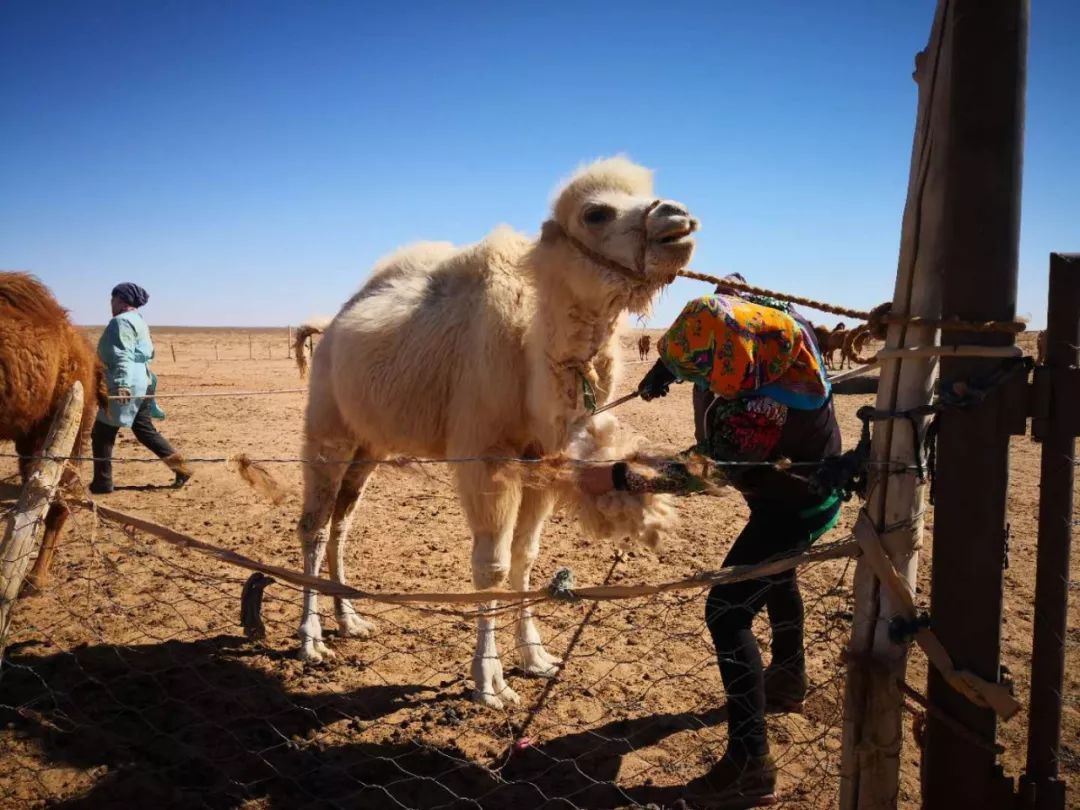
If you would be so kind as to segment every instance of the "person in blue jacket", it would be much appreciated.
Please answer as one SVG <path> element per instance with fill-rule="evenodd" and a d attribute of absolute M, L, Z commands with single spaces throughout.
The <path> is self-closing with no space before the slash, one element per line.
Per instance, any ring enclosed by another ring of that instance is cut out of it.
<path fill-rule="evenodd" d="M 126 281 L 114 287 L 111 294 L 112 318 L 99 339 L 97 350 L 104 367 L 110 401 L 108 409 L 99 409 L 91 437 L 94 460 L 94 474 L 89 490 L 97 495 L 113 492 L 112 467 L 111 460 L 116 437 L 121 427 L 129 427 L 139 441 L 161 459 L 175 475 L 173 486 L 182 487 L 194 473 L 184 460 L 154 426 L 152 419 L 165 417 L 155 401 L 156 378 L 148 365 L 155 355 L 148 325 L 137 310 L 148 302 L 149 294 L 140 286 Z"/>

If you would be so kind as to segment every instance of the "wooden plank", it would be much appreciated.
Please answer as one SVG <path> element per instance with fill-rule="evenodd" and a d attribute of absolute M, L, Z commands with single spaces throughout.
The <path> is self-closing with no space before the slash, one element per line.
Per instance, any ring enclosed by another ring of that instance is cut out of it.
<path fill-rule="evenodd" d="M 973 703 L 979 706 L 990 706 L 1002 719 L 1009 719 L 1019 712 L 1021 705 L 1004 686 L 986 681 L 976 675 L 956 669 L 951 657 L 931 629 L 921 628 L 912 636 L 926 654 L 930 661 L 958 692 L 962 693 Z M 878 535 L 865 512 L 859 516 L 854 533 L 865 561 L 871 567 L 881 583 L 894 598 L 898 607 L 897 616 L 907 621 L 916 620 L 918 613 L 913 594 L 913 586 L 899 575 L 882 548 Z"/>

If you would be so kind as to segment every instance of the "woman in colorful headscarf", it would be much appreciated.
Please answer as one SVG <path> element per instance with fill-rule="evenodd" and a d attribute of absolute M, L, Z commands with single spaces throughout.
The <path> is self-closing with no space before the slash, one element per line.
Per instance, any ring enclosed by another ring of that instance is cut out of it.
<path fill-rule="evenodd" d="M 694 383 L 695 451 L 718 461 L 767 462 L 784 458 L 796 462 L 815 462 L 840 454 L 841 442 L 824 365 L 810 324 L 784 302 L 741 295 L 722 286 L 717 293 L 690 301 L 657 345 L 661 358 L 641 381 L 638 390 L 644 400 L 665 396 L 672 381 Z M 775 803 L 776 770 L 766 738 L 765 710 L 800 711 L 808 688 L 803 643 L 803 605 L 794 569 L 767 578 L 713 586 L 707 598 L 706 619 L 716 650 L 727 699 L 729 738 L 727 753 L 709 773 L 687 786 L 687 798 L 708 806 L 756 806 Z M 750 519 L 727 554 L 724 566 L 753 564 L 807 547 L 836 524 L 841 503 L 837 493 L 823 494 L 805 478 L 768 464 L 744 466 L 720 467 L 725 482 L 739 488 L 750 508 Z M 678 492 L 687 482 L 677 474 L 645 479 L 621 464 L 591 468 L 582 473 L 581 485 L 593 495 L 617 489 Z M 766 670 L 751 627 L 754 616 L 766 607 L 772 631 L 771 662 Z"/>
<path fill-rule="evenodd" d="M 148 303 L 149 295 L 141 286 L 128 282 L 114 286 L 111 295 L 112 318 L 99 339 L 97 353 L 105 366 L 107 383 L 111 399 L 108 408 L 99 410 L 91 435 L 95 471 L 89 489 L 96 494 L 105 494 L 113 491 L 111 456 L 120 427 L 130 427 L 136 438 L 164 462 L 174 474 L 174 487 L 181 487 L 191 478 L 192 470 L 153 424 L 152 418 L 164 418 L 153 397 L 157 379 L 148 366 L 155 353 L 149 330 L 138 309 Z"/>

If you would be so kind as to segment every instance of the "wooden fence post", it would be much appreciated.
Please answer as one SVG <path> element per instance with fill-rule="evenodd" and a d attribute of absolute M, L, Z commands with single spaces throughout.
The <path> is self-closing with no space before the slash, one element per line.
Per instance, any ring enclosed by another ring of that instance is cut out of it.
<path fill-rule="evenodd" d="M 176 360 L 176 353 L 175 348 L 172 342 L 169 344 L 172 360 L 175 364 Z"/>
<path fill-rule="evenodd" d="M 249 359 L 253 359 L 253 337 L 249 332 L 248 336 L 249 340 Z"/>
<path fill-rule="evenodd" d="M 31 562 L 31 554 L 45 527 L 44 515 L 52 500 L 66 465 L 66 460 L 49 458 L 53 456 L 65 457 L 70 455 L 78 432 L 83 406 L 83 392 L 81 384 L 77 380 L 67 395 L 49 431 L 42 453 L 46 458 L 33 465 L 16 505 L 5 526 L 3 538 L 0 542 L 0 651 L 3 650 L 10 624 L 12 607 Z"/>
<path fill-rule="evenodd" d="M 933 145 L 942 157 L 941 173 L 944 190 L 942 217 L 947 226 L 939 246 L 940 267 L 943 274 L 942 317 L 969 321 L 1014 320 L 1016 306 L 1029 0 L 955 0 L 942 49 L 950 55 L 949 69 L 938 80 L 948 107 L 948 129 Z M 992 683 L 1000 682 L 1001 617 L 1007 544 L 1007 505 L 1009 442 L 1016 419 L 1016 408 L 1001 388 L 992 391 L 975 407 L 941 412 L 939 419 L 933 564 L 930 598 L 932 628 L 957 665 Z M 928 715 L 922 774 L 923 807 L 928 810 L 966 806 L 988 810 L 1013 806 L 1012 780 L 1004 776 L 994 754 L 997 716 L 955 691 L 937 670 L 929 670 L 928 698 L 935 711 Z M 946 357 L 941 360 L 941 376 L 951 382 L 975 381 L 1002 368 L 1007 361 L 974 357 Z M 944 330 L 941 342 L 988 346 L 1012 346 L 1012 333 Z M 982 745 L 960 735 L 939 716 L 950 716 L 982 740 Z"/>
<path fill-rule="evenodd" d="M 287 360 L 292 358 L 293 331 L 291 326 L 287 326 L 287 336 L 288 340 L 287 349 Z"/>

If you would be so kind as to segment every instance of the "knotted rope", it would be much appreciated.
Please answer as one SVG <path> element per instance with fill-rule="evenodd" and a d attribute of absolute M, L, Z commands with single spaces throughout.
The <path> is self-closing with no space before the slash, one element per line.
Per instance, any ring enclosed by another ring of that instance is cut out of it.
<path fill-rule="evenodd" d="M 891 303 L 884 303 L 869 311 L 848 308 L 801 296 L 795 296 L 746 283 L 730 277 L 721 278 L 687 269 L 679 272 L 679 276 L 708 283 L 753 295 L 777 299 L 838 316 L 858 319 L 865 322 L 849 332 L 842 348 L 843 355 L 855 363 L 864 365 L 874 362 L 874 356 L 864 357 L 859 353 L 870 339 L 884 340 L 889 325 L 904 325 L 921 328 L 971 332 L 997 332 L 1015 335 L 1027 329 L 1023 321 L 965 321 L 958 318 L 936 319 L 910 315 L 895 314 L 891 313 Z"/>

